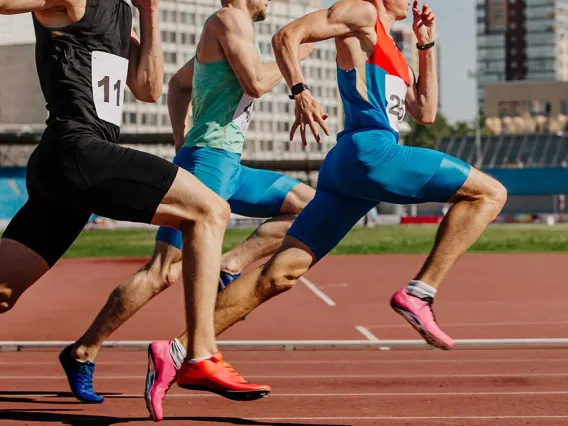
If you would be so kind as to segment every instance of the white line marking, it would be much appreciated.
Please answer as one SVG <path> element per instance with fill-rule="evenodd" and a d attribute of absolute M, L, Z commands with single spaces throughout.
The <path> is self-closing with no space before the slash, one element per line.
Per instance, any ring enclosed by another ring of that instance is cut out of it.
<path fill-rule="evenodd" d="M 406 393 L 402 392 L 380 393 L 281 393 L 271 393 L 270 397 L 315 397 L 319 398 L 324 397 L 400 397 L 451 397 L 474 396 L 543 396 L 568 395 L 568 391 L 526 391 L 524 392 L 410 392 Z M 182 398 L 216 398 L 221 397 L 214 394 L 208 393 L 188 393 L 184 394 L 168 394 L 167 397 Z M 9 392 L 10 396 L 43 397 L 56 397 L 61 394 L 54 393 L 46 394 L 31 394 L 15 392 Z M 120 394 L 104 396 L 106 398 L 143 398 L 144 394 Z"/>
<path fill-rule="evenodd" d="M 20 196 L 20 191 L 15 181 L 16 180 L 10 179 L 7 181 L 9 185 L 16 195 Z"/>
<path fill-rule="evenodd" d="M 348 359 L 342 360 L 326 360 L 324 364 L 423 364 L 427 363 L 438 364 L 451 364 L 474 363 L 484 364 L 491 363 L 505 363 L 509 364 L 516 363 L 543 363 L 543 361 L 550 362 L 568 362 L 568 358 L 561 358 L 539 359 L 535 358 L 529 359 L 486 359 L 482 358 L 476 359 L 458 359 L 430 359 L 422 360 L 418 359 L 406 360 L 393 359 L 389 360 L 379 360 L 381 359 L 367 360 Z M 292 360 L 233 360 L 230 364 L 239 365 L 249 364 L 258 365 L 263 364 L 267 365 L 278 364 L 289 364 L 293 365 L 300 364 L 316 364 L 321 365 L 323 361 L 303 360 L 294 361 Z M 59 366 L 59 362 L 8 362 L 0 361 L 0 365 L 20 365 L 24 366 L 31 365 L 44 365 Z M 97 365 L 147 365 L 147 361 L 118 362 L 113 362 L 97 361 Z"/>
<path fill-rule="evenodd" d="M 334 283 L 332 284 L 328 284 L 320 285 L 325 288 L 326 287 L 346 288 L 350 285 L 347 283 Z"/>
<path fill-rule="evenodd" d="M 260 421 L 280 421 L 293 420 L 314 421 L 318 421 L 322 420 L 327 421 L 352 420 L 399 420 L 403 421 L 414 420 L 534 420 L 557 419 L 568 419 L 568 415 L 564 416 L 435 416 L 429 417 L 425 416 L 415 417 L 401 417 L 387 416 L 365 417 L 273 417 L 251 418 L 249 420 Z"/>
<path fill-rule="evenodd" d="M 568 373 L 529 373 L 525 374 L 519 373 L 505 373 L 501 374 L 439 374 L 423 375 L 401 374 L 334 374 L 312 375 L 246 375 L 247 378 L 262 379 L 274 379 L 293 380 L 297 379 L 301 380 L 306 379 L 366 379 L 370 378 L 375 379 L 391 379 L 395 378 L 410 379 L 451 378 L 522 378 L 529 377 L 533 378 L 560 377 L 568 377 Z M 65 379 L 64 375 L 55 375 L 51 376 L 0 376 L 0 380 L 56 380 Z M 145 379 L 147 376 L 139 375 L 120 376 L 110 375 L 97 376 L 98 379 L 120 380 Z"/>
<path fill-rule="evenodd" d="M 301 282 L 319 298 L 325 303 L 329 306 L 332 307 L 336 306 L 336 302 L 328 296 L 315 285 L 306 278 L 302 276 L 302 277 L 299 278 L 300 283 Z"/>
<path fill-rule="evenodd" d="M 372 341 L 378 341 L 379 339 L 371 332 L 365 327 L 361 325 L 359 325 L 355 327 L 355 329 L 369 340 Z"/>

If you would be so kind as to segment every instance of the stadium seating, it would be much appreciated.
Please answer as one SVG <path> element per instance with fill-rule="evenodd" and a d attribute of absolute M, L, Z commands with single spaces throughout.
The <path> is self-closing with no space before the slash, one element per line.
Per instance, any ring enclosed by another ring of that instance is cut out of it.
<path fill-rule="evenodd" d="M 10 219 L 28 199 L 25 182 L 25 168 L 0 168 L 0 219 Z"/>
<path fill-rule="evenodd" d="M 485 136 L 481 137 L 480 144 L 482 156 L 482 168 L 510 168 L 533 167 L 568 167 L 568 136 L 552 134 L 530 134 L 528 135 L 515 135 Z M 459 158 L 471 164 L 477 164 L 477 150 L 475 137 L 443 138 L 438 144 L 437 149 Z"/>

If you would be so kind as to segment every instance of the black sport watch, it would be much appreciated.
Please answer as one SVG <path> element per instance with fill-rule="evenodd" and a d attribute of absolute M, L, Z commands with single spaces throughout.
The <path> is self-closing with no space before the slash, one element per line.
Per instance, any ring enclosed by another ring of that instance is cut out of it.
<path fill-rule="evenodd" d="M 289 95 L 290 100 L 295 98 L 293 97 L 299 94 L 305 90 L 310 90 L 308 86 L 309 85 L 307 85 L 303 83 L 297 83 L 291 87 L 291 95 Z"/>

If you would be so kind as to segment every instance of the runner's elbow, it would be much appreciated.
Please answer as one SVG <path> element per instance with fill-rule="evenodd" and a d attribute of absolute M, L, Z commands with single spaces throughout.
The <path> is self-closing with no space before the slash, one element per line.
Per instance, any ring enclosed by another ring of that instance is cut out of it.
<path fill-rule="evenodd" d="M 274 53 L 281 52 L 285 46 L 287 46 L 290 42 L 291 37 L 290 30 L 291 27 L 285 26 L 273 36 L 271 41 Z"/>
<path fill-rule="evenodd" d="M 431 108 L 433 109 L 426 108 L 424 108 L 420 110 L 418 114 L 415 114 L 413 118 L 418 122 L 425 125 L 430 125 L 434 123 L 436 119 L 437 112 L 437 108 Z"/>
<path fill-rule="evenodd" d="M 161 79 L 159 84 L 152 81 L 147 81 L 141 84 L 139 84 L 135 87 L 131 89 L 132 93 L 136 99 L 142 102 L 149 103 L 155 103 L 159 99 L 162 94 L 162 86 Z"/>
<path fill-rule="evenodd" d="M 137 98 L 136 99 L 142 102 L 149 103 L 155 103 L 160 97 L 162 93 L 161 89 L 151 89 L 147 90 L 141 91 L 133 95 Z"/>
<path fill-rule="evenodd" d="M 261 82 L 259 81 L 251 81 L 245 85 L 247 86 L 243 88 L 246 94 L 254 98 L 259 98 L 261 97 L 268 92 Z"/>

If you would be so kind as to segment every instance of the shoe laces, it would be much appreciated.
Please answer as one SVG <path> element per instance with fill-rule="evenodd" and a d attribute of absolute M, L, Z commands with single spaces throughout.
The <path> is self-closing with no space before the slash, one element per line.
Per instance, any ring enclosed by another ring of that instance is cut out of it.
<path fill-rule="evenodd" d="M 76 377 L 80 385 L 81 389 L 87 391 L 91 393 L 93 392 L 92 381 L 92 377 L 95 370 L 95 364 L 89 361 L 82 363 L 78 362 L 78 369 Z"/>
<path fill-rule="evenodd" d="M 426 297 L 421 299 L 425 302 L 426 302 L 432 315 L 435 322 L 437 322 L 435 314 L 433 308 L 434 299 L 431 297 Z"/>
<path fill-rule="evenodd" d="M 245 379 L 232 367 L 232 365 L 224 361 L 223 360 L 222 366 L 226 372 L 227 372 L 233 377 L 235 381 L 237 381 L 241 383 L 247 383 Z"/>

